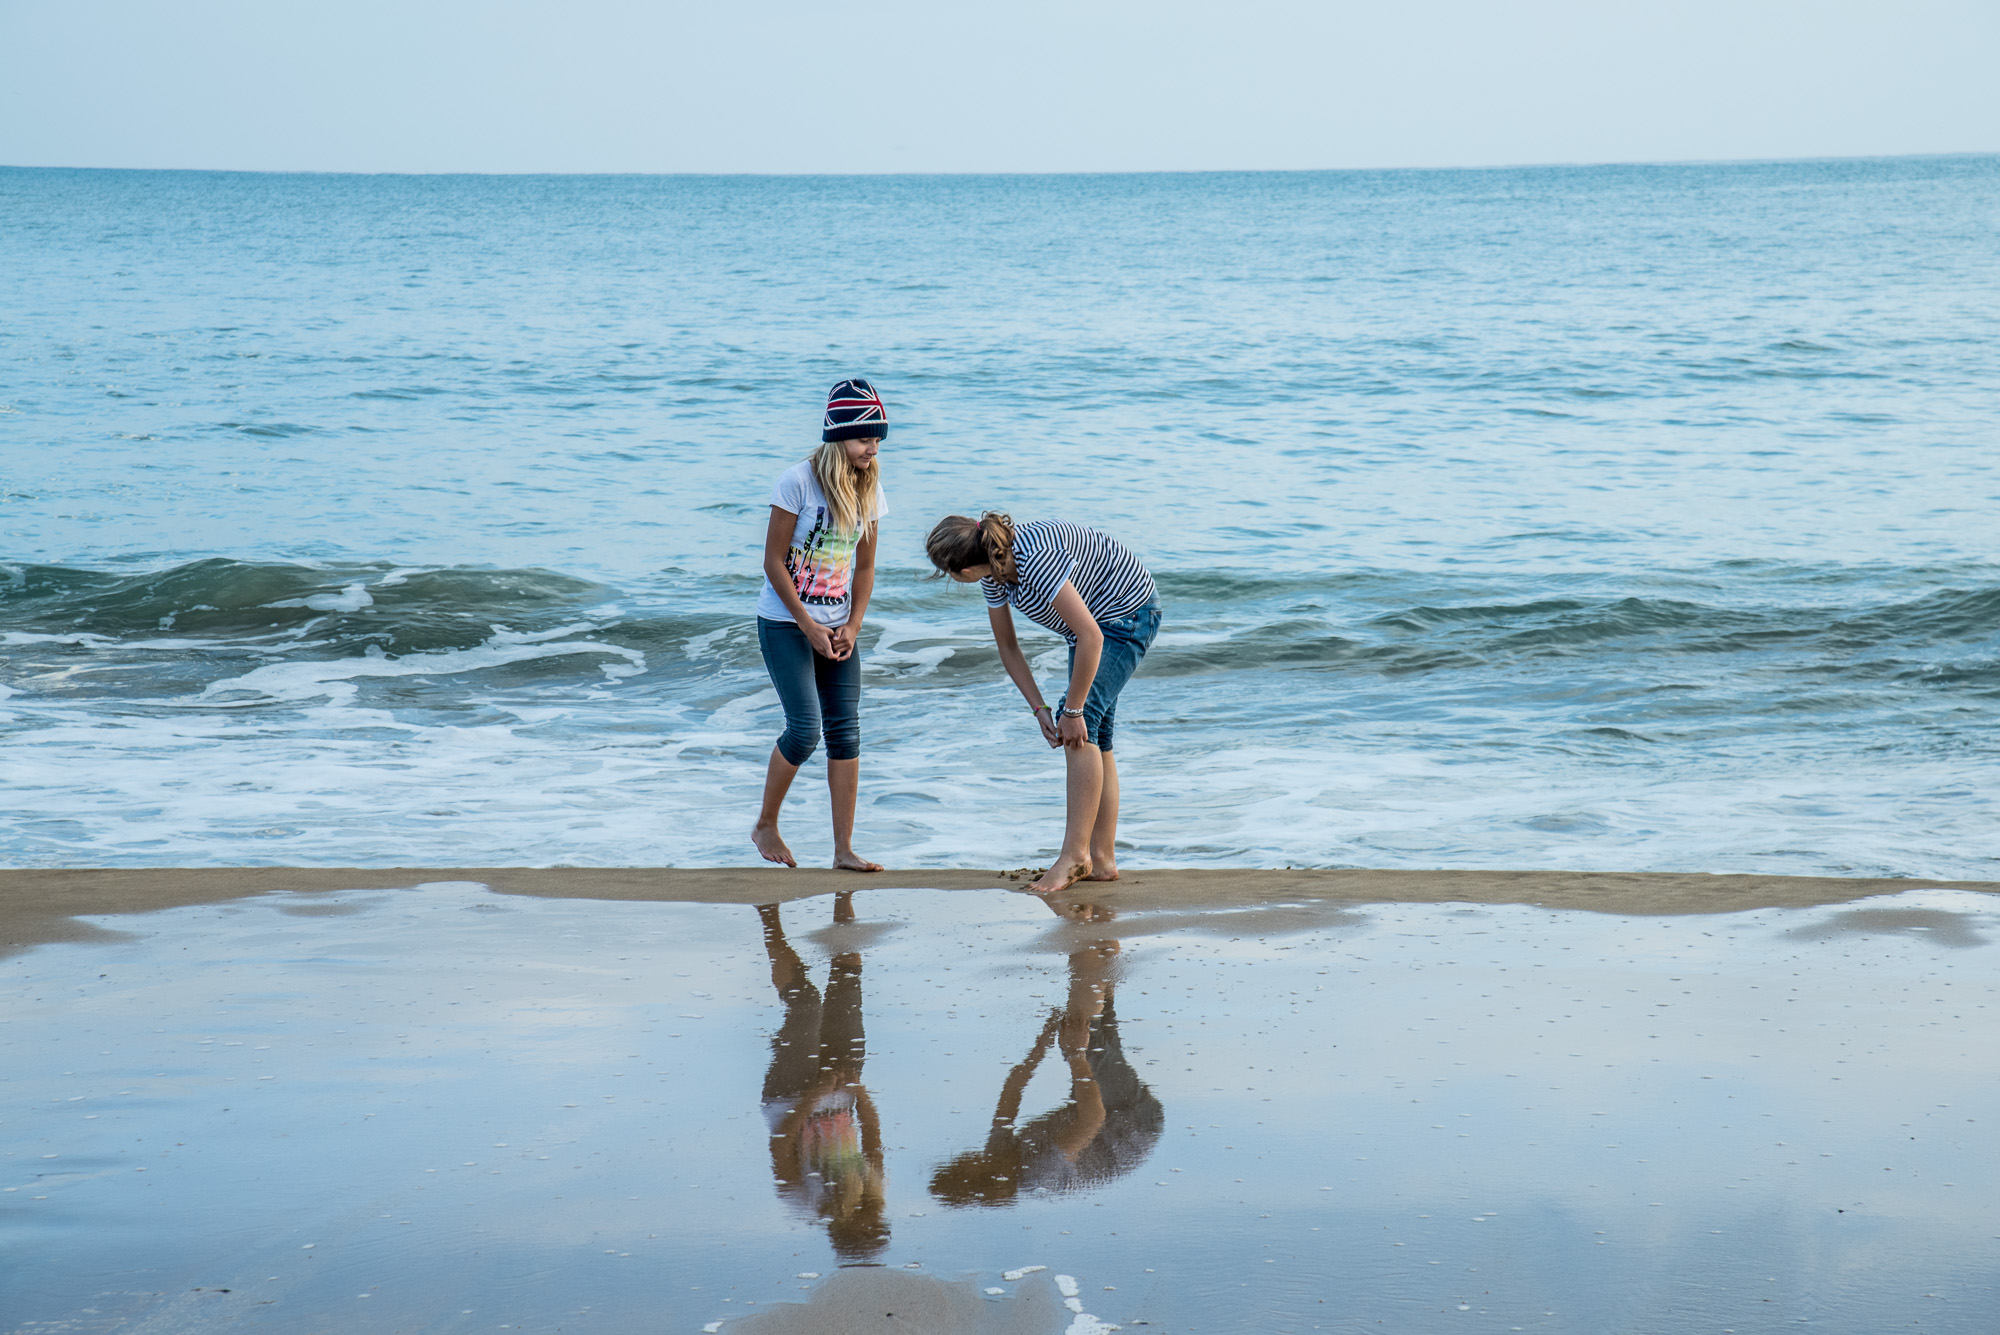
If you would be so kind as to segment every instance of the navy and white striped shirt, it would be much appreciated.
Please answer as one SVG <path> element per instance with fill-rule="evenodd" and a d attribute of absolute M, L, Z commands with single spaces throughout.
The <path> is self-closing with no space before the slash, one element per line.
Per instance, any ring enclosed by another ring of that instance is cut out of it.
<path fill-rule="evenodd" d="M 1094 620 L 1102 622 L 1123 618 L 1157 597 L 1151 574 L 1131 551 L 1102 531 L 1064 521 L 1033 521 L 1017 527 L 1013 547 L 1016 581 L 1004 584 L 990 576 L 980 581 L 988 607 L 1014 606 L 1037 623 L 1063 636 L 1074 646 L 1075 638 L 1055 609 L 1054 600 L 1066 582 L 1074 585 Z"/>

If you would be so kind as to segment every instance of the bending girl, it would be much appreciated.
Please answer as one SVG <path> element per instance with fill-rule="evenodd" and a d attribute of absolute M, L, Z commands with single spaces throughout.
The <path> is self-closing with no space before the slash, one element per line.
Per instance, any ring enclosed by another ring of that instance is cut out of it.
<path fill-rule="evenodd" d="M 825 735 L 836 868 L 872 872 L 883 868 L 853 852 L 852 836 L 858 785 L 860 660 L 857 637 L 872 590 L 878 521 L 887 513 L 877 454 L 888 427 L 881 399 L 866 380 L 839 382 L 830 392 L 820 449 L 782 474 L 774 489 L 764 549 L 765 582 L 757 605 L 759 646 L 784 711 L 786 726 L 769 759 L 762 809 L 751 836 L 762 858 L 789 866 L 798 864 L 777 830 L 779 811 L 798 770 Z"/>
<path fill-rule="evenodd" d="M 927 554 L 938 571 L 960 582 L 980 582 L 1001 662 L 1027 702 L 1049 744 L 1066 750 L 1067 812 L 1063 845 L 1054 864 L 1030 887 L 1035 893 L 1051 894 L 1081 879 L 1117 880 L 1115 847 L 1120 781 L 1111 752 L 1118 696 L 1157 634 L 1161 614 L 1154 582 L 1145 567 L 1129 549 L 1099 530 L 1061 521 L 1035 521 L 1016 526 L 1006 513 L 986 512 L 980 520 L 954 514 L 940 521 L 926 539 Z M 1069 646 L 1069 680 L 1055 711 L 1045 704 L 1016 637 L 1010 609 L 1017 607 L 1031 619 L 1063 636 Z"/>

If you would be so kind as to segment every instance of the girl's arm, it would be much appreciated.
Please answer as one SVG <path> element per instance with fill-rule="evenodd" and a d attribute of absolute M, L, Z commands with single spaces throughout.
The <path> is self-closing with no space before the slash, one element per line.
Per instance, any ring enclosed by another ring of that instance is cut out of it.
<path fill-rule="evenodd" d="M 1071 676 L 1065 698 L 1068 708 L 1081 709 L 1086 701 L 1100 662 L 1103 642 L 1102 631 L 1072 583 L 1066 582 L 1054 600 L 1054 609 L 1076 637 L 1076 649 Z M 1089 739 L 1083 718 L 1066 716 L 1058 720 L 1058 733 L 1062 746 L 1079 747 Z"/>
<path fill-rule="evenodd" d="M 845 652 L 837 652 L 829 629 L 814 620 L 798 595 L 784 561 L 796 529 L 797 515 L 773 504 L 764 547 L 764 573 L 815 651 L 828 658 L 846 657 Z"/>
<path fill-rule="evenodd" d="M 998 607 L 988 606 L 989 619 L 998 652 L 1004 668 L 1030 706 L 1045 737 L 1052 747 L 1060 744 L 1052 712 L 1043 700 L 1037 684 L 1018 642 L 1013 623 L 1010 607 L 1003 605 Z"/>
<path fill-rule="evenodd" d="M 843 658 L 855 648 L 863 618 L 872 592 L 878 531 L 877 525 L 870 523 L 857 545 L 851 579 L 851 600 L 849 616 L 845 624 L 833 630 L 832 637 L 836 647 L 844 651 L 834 656 Z"/>

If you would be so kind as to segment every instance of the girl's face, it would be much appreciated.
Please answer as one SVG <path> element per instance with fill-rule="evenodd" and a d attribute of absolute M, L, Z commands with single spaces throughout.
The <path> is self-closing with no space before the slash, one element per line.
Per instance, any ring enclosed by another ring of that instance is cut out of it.
<path fill-rule="evenodd" d="M 882 438 L 872 437 L 852 438 L 842 442 L 848 464 L 857 471 L 864 471 L 872 464 L 876 457 L 882 442 Z"/>

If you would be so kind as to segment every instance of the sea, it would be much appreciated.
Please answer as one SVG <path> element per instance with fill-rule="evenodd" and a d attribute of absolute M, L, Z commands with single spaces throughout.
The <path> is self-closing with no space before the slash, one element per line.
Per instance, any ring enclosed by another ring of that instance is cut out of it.
<path fill-rule="evenodd" d="M 1119 707 L 1125 865 L 1656 870 L 2000 879 L 2000 156 L 1757 163 L 1301 173 L 1002 176 L 386 176 L 4 169 L 0 184 L 0 865 L 731 865 L 755 861 L 747 836 L 780 714 L 757 650 L 753 613 L 771 484 L 815 446 L 827 387 L 864 375 L 888 402 L 881 568 L 864 627 L 860 852 L 904 867 L 1039 866 L 1060 839 L 1062 768 L 999 667 L 977 590 L 928 579 L 921 539 L 940 516 L 991 509 L 1098 525 L 1136 549 L 1158 576 L 1165 627 Z M 825 781 L 814 762 L 791 795 L 785 833 L 806 863 L 829 858 Z M 1021 622 L 1046 692 L 1059 689 L 1062 643 Z"/>

